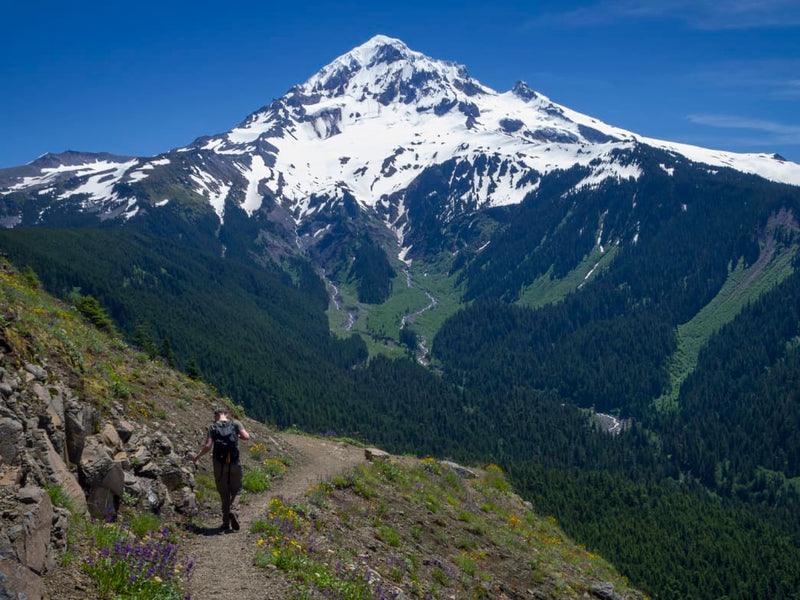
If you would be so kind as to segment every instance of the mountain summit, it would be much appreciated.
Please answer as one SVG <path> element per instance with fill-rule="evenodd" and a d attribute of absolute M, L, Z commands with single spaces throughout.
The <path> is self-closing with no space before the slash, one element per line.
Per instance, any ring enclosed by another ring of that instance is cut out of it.
<path fill-rule="evenodd" d="M 251 115 L 227 133 L 199 138 L 192 144 L 152 158 L 126 158 L 71 153 L 69 160 L 58 161 L 53 155 L 25 166 L 0 171 L 0 222 L 7 227 L 53 223 L 69 214 L 124 221 L 153 213 L 173 202 L 190 199 L 212 209 L 221 223 L 232 208 L 241 209 L 249 217 L 278 208 L 284 225 L 293 220 L 298 238 L 317 235 L 327 224 L 309 225 L 313 219 L 336 208 L 346 198 L 388 226 L 406 252 L 411 251 L 413 227 L 406 193 L 435 168 L 447 185 L 436 192 L 436 218 L 441 225 L 478 209 L 521 203 L 549 173 L 579 166 L 586 170 L 573 189 L 640 177 L 643 167 L 630 153 L 637 147 L 649 146 L 717 168 L 728 167 L 781 182 L 800 185 L 800 165 L 765 154 L 734 154 L 645 138 L 558 105 L 520 81 L 508 92 L 498 93 L 472 78 L 462 65 L 431 58 L 412 50 L 400 40 L 378 35 L 323 67 L 318 73 Z"/>

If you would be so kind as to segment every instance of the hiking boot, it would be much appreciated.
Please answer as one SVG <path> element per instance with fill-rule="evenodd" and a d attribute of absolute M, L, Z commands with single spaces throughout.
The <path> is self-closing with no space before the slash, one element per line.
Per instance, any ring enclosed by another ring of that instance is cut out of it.
<path fill-rule="evenodd" d="M 231 527 L 234 531 L 238 531 L 240 528 L 240 526 L 237 515 L 231 512 L 230 517 L 230 523 Z"/>
<path fill-rule="evenodd" d="M 228 521 L 223 521 L 220 528 L 223 530 L 227 530 L 230 529 L 230 525 Z"/>

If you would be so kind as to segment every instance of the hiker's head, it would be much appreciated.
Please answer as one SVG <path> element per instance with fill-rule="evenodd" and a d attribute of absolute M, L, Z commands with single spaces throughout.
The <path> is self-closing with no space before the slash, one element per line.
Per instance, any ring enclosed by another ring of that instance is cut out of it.
<path fill-rule="evenodd" d="M 217 421 L 221 419 L 226 420 L 228 417 L 228 409 L 224 407 L 217 407 L 214 411 L 214 420 Z"/>

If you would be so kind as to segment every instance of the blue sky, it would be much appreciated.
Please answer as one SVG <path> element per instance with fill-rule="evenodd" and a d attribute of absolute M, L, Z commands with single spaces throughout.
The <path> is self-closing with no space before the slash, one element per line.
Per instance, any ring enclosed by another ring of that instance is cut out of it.
<path fill-rule="evenodd" d="M 0 168 L 26 163 L 46 152 L 60 152 L 68 149 L 148 156 L 191 142 L 196 137 L 225 131 L 344 52 L 379 33 L 403 39 L 413 50 L 466 65 L 472 76 L 498 91 L 506 91 L 520 78 L 558 103 L 643 135 L 733 151 L 775 152 L 800 163 L 800 3 L 796 0 L 597 0 L 584 2 L 460 1 L 355 2 L 181 1 L 94 2 L 3 2 L 4 29 L 0 54 Z"/>

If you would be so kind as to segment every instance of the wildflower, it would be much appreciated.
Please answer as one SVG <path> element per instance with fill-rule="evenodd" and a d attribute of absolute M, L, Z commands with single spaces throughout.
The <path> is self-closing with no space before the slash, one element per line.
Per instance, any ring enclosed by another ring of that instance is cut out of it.
<path fill-rule="evenodd" d="M 262 546 L 264 541 L 263 539 L 259 539 L 257 543 L 258 543 L 258 546 Z"/>

